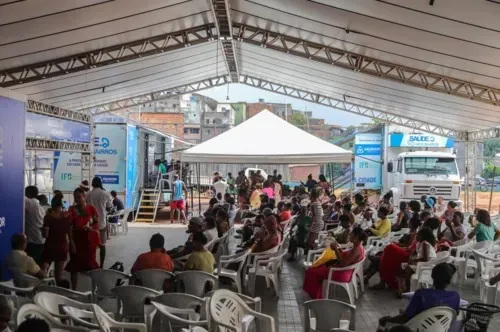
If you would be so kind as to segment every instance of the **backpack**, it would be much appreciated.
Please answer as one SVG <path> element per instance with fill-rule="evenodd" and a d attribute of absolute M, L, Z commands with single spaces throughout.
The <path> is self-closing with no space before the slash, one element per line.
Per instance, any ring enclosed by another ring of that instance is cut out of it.
<path fill-rule="evenodd" d="M 113 270 L 120 272 L 124 272 L 124 266 L 122 262 L 116 262 L 108 269 Z M 121 286 L 125 284 L 125 281 L 121 279 L 117 279 L 115 285 L 116 287 Z"/>

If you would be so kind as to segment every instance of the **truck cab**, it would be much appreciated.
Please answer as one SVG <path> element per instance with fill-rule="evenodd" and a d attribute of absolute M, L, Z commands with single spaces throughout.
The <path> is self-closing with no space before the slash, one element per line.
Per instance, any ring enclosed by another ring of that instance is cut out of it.
<path fill-rule="evenodd" d="M 394 204 L 397 206 L 401 200 L 406 201 L 416 200 L 420 201 L 422 195 L 437 197 L 442 196 L 445 201 L 453 201 L 457 203 L 460 210 L 464 207 L 460 199 L 460 178 L 455 155 L 451 153 L 444 152 L 422 151 L 400 153 L 395 160 L 391 160 L 387 165 L 388 177 L 390 177 L 391 187 L 393 194 Z"/>

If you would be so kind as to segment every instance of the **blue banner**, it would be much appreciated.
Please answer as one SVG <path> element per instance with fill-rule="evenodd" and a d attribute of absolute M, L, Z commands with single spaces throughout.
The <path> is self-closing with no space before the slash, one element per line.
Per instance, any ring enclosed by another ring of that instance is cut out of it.
<path fill-rule="evenodd" d="M 448 148 L 453 148 L 455 143 L 453 137 L 447 137 L 430 134 L 411 134 L 395 133 L 391 133 L 389 139 L 389 147 L 425 147 Z"/>
<path fill-rule="evenodd" d="M 364 134 L 355 134 L 355 141 L 354 152 L 355 156 L 354 173 L 354 177 L 357 187 L 368 189 L 381 189 L 381 154 L 382 134 L 364 133 Z"/>
<path fill-rule="evenodd" d="M 100 177 L 103 181 L 104 188 L 109 191 L 113 190 L 119 193 L 126 193 L 126 182 L 125 178 L 127 149 L 126 151 L 127 137 L 127 124 L 97 124 L 95 130 L 94 149 L 95 153 L 94 168 L 95 177 Z"/>
<path fill-rule="evenodd" d="M 90 125 L 79 122 L 71 121 L 52 117 L 30 112 L 26 112 L 26 137 L 41 138 L 56 140 L 71 141 L 82 142 L 86 143 L 90 142 Z"/>
<path fill-rule="evenodd" d="M 138 135 L 139 135 L 137 127 L 128 124 L 127 131 L 127 154 L 126 177 L 126 208 L 136 208 L 133 206 L 134 202 L 134 195 L 138 192 L 134 192 L 138 174 L 138 167 L 139 169 L 138 160 Z"/>
<path fill-rule="evenodd" d="M 1 275 L 0 277 L 3 281 L 9 277 L 9 273 L 3 269 L 4 265 L 3 263 L 5 258 L 11 251 L 10 239 L 13 234 L 23 232 L 24 224 L 24 159 L 25 139 L 24 135 L 25 129 L 25 106 L 24 102 L 0 96 L 0 196 L 1 200 L 0 209 L 0 267 Z"/>

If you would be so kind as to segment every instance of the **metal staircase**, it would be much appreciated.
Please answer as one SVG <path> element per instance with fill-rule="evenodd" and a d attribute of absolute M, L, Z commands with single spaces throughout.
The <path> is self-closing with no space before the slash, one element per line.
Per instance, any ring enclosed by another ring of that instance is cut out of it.
<path fill-rule="evenodd" d="M 144 188 L 141 190 L 141 194 L 138 208 L 137 212 L 135 216 L 135 222 L 155 223 L 156 216 L 162 193 L 161 180 L 160 174 L 158 174 L 154 188 Z"/>

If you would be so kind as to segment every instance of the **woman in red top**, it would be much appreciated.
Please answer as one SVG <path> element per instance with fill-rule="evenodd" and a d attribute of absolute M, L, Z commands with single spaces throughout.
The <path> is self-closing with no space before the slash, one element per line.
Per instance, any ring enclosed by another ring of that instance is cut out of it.
<path fill-rule="evenodd" d="M 98 215 L 96 210 L 93 206 L 86 204 L 84 189 L 78 188 L 74 192 L 74 204 L 67 212 L 71 215 L 72 222 L 72 226 L 70 230 L 70 260 L 66 266 L 66 270 L 71 273 L 71 283 L 72 289 L 76 289 L 78 280 L 78 273 L 88 271 L 99 268 L 96 258 L 97 247 L 101 244 L 98 228 Z"/>
<path fill-rule="evenodd" d="M 46 272 L 52 262 L 54 262 L 55 268 L 55 276 L 56 282 L 59 286 L 62 278 L 63 269 L 67 259 L 69 248 L 69 242 L 68 238 L 70 229 L 71 220 L 71 216 L 68 212 L 63 212 L 63 201 L 59 198 L 54 198 L 51 203 L 51 209 L 48 210 L 43 223 L 43 234 L 46 239 L 42 256 L 43 264 L 43 268 Z"/>

